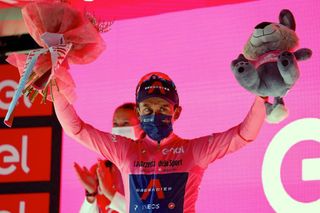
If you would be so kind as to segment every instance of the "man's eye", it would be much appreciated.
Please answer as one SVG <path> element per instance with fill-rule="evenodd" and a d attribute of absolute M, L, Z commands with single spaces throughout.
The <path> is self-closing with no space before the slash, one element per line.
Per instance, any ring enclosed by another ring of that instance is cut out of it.
<path fill-rule="evenodd" d="M 114 127 L 118 127 L 118 124 L 117 123 L 113 123 L 113 124 Z"/>
<path fill-rule="evenodd" d="M 160 110 L 162 112 L 167 112 L 169 110 L 166 108 L 161 107 Z"/>
<path fill-rule="evenodd" d="M 151 110 L 147 108 L 145 110 L 144 108 L 144 113 L 151 113 Z"/>

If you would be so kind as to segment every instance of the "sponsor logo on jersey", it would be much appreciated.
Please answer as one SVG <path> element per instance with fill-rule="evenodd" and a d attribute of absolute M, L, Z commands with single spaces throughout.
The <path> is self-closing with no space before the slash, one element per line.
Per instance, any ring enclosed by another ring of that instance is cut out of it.
<path fill-rule="evenodd" d="M 182 166 L 182 159 L 178 160 L 161 160 L 158 162 L 158 166 L 161 167 L 173 167 Z"/>
<path fill-rule="evenodd" d="M 155 167 L 156 163 L 155 161 L 134 161 L 134 167 L 146 168 Z"/>
<path fill-rule="evenodd" d="M 172 153 L 173 154 L 182 154 L 184 153 L 184 149 L 182 145 L 181 147 L 177 147 L 167 148 L 162 149 L 162 154 L 165 155 Z"/>

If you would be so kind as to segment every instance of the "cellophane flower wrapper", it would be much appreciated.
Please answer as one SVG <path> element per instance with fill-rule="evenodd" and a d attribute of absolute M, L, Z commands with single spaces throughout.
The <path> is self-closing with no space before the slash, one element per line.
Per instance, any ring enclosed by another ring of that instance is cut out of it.
<path fill-rule="evenodd" d="M 40 36 L 46 32 L 63 34 L 64 39 L 66 44 L 71 43 L 72 47 L 68 55 L 68 62 L 71 64 L 85 64 L 94 61 L 102 52 L 105 48 L 104 42 L 96 28 L 86 19 L 82 13 L 74 9 L 66 3 L 32 3 L 25 6 L 22 10 L 22 14 L 29 33 L 38 44 L 43 47 L 47 46 Z"/>
<path fill-rule="evenodd" d="M 92 62 L 100 55 L 105 48 L 105 44 L 98 31 L 88 19 L 81 13 L 66 3 L 47 3 L 43 2 L 39 3 L 31 3 L 25 6 L 22 10 L 22 15 L 29 33 L 42 49 L 34 50 L 30 51 L 28 55 L 22 54 L 13 54 L 8 57 L 8 62 L 18 67 L 21 78 L 16 92 L 10 105 L 4 122 L 10 127 L 13 119 L 13 112 L 21 93 L 33 93 L 31 102 L 38 93 L 43 95 L 45 100 L 54 101 L 52 90 L 56 88 L 60 92 L 66 96 L 67 100 L 71 103 L 75 100 L 74 83 L 68 71 L 68 63 L 72 64 L 84 64 Z"/>

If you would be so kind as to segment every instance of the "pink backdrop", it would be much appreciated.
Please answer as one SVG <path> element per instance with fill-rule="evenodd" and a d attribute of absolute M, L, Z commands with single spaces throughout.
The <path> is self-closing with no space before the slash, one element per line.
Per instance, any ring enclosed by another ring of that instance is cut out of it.
<path fill-rule="evenodd" d="M 319 40 L 320 28 L 320 2 L 316 0 L 310 1 L 272 1 L 268 0 L 177 12 L 148 17 L 114 22 L 111 31 L 103 36 L 107 44 L 107 49 L 98 60 L 89 65 L 71 66 L 73 76 L 77 85 L 78 100 L 75 104 L 76 110 L 82 119 L 100 129 L 107 131 L 111 130 L 111 121 L 113 110 L 123 102 L 134 101 L 134 91 L 139 78 L 144 74 L 151 71 L 160 71 L 169 74 L 174 80 L 177 86 L 183 109 L 182 115 L 174 127 L 176 133 L 185 138 L 192 138 L 227 129 L 241 122 L 248 110 L 254 97 L 237 84 L 230 69 L 230 63 L 240 52 L 254 26 L 261 21 L 278 21 L 278 14 L 282 8 L 289 8 L 296 16 L 297 32 L 301 39 L 300 46 L 311 48 L 313 53 L 312 59 L 300 63 L 301 78 L 285 99 L 290 112 L 289 118 L 279 125 L 265 124 L 257 140 L 251 145 L 212 164 L 206 172 L 202 182 L 197 207 L 197 212 L 274 212 L 265 197 L 262 186 L 261 170 L 264 154 L 273 136 L 285 125 L 297 119 L 308 117 L 320 117 L 320 63 L 319 56 L 320 44 Z M 98 157 L 64 135 L 62 158 L 61 213 L 77 212 L 84 198 L 84 192 L 74 173 L 73 166 L 74 161 L 87 166 L 92 165 Z M 319 199 L 320 181 L 301 182 L 301 160 L 306 157 L 320 157 L 320 146 L 313 141 L 295 145 L 284 158 L 282 169 L 282 179 L 287 192 L 297 200 L 306 202 Z"/>

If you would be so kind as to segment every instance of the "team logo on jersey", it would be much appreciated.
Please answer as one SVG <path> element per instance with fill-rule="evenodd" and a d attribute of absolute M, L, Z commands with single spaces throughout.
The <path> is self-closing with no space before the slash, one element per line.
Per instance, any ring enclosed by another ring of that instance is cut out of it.
<path fill-rule="evenodd" d="M 188 177 L 188 173 L 171 173 L 167 174 L 161 174 L 139 175 L 133 175 L 133 174 L 129 176 L 130 196 L 130 212 L 142 212 L 149 211 L 155 213 L 166 212 L 179 213 L 183 213 L 184 198 L 186 185 Z"/>
<path fill-rule="evenodd" d="M 144 190 L 144 192 L 141 197 L 141 200 L 147 200 L 147 199 L 149 196 L 151 191 L 156 191 L 156 196 L 157 194 L 158 199 L 164 199 L 164 196 L 163 187 L 162 187 L 159 179 L 151 179 L 147 187 L 147 190 Z"/>

